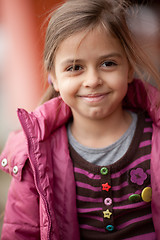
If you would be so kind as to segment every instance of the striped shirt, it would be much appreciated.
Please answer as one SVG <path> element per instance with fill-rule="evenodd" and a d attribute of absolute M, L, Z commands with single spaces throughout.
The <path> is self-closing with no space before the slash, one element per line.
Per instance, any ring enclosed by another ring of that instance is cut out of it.
<path fill-rule="evenodd" d="M 151 149 L 152 127 L 151 119 L 142 114 L 139 114 L 136 130 L 128 150 L 123 157 L 114 163 L 108 166 L 98 166 L 88 162 L 84 159 L 70 146 L 70 153 L 73 161 L 77 192 L 77 209 L 81 236 L 81 240 L 98 239 L 98 240 L 109 239 L 109 240 L 116 239 L 146 240 L 151 239 L 155 239 L 155 232 L 152 220 L 151 205 L 150 168 Z"/>

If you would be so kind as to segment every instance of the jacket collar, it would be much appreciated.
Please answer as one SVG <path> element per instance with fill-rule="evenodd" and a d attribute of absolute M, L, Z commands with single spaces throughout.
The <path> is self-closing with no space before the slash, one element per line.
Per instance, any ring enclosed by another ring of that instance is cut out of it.
<path fill-rule="evenodd" d="M 37 139 L 38 137 L 38 141 L 42 141 L 46 139 L 52 133 L 62 126 L 62 125 L 66 124 L 71 116 L 72 116 L 70 108 L 64 103 L 61 97 L 56 97 L 58 98 L 54 98 L 40 106 L 33 112 L 29 113 L 23 109 L 18 109 L 17 113 L 21 124 L 23 129 L 27 135 L 26 130 L 30 128 L 30 133 L 28 134 L 32 133 Z"/>
<path fill-rule="evenodd" d="M 137 112 L 139 110 L 147 111 L 152 120 L 153 120 L 154 124 L 160 127 L 160 93 L 155 87 L 150 84 L 146 82 L 144 82 L 138 79 L 135 79 L 130 85 L 129 83 L 128 91 L 126 97 L 123 102 L 125 107 Z"/>

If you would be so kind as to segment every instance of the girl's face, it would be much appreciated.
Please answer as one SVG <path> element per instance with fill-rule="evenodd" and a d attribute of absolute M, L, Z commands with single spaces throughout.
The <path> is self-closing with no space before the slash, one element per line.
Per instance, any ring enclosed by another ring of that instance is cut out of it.
<path fill-rule="evenodd" d="M 56 52 L 54 73 L 52 73 L 52 79 L 56 91 L 59 91 L 62 98 L 67 105 L 69 105 L 72 111 L 74 121 L 79 120 L 83 121 L 90 120 L 96 120 L 104 119 L 118 111 L 122 111 L 122 101 L 127 91 L 128 83 L 132 81 L 132 70 L 129 64 L 124 51 L 119 41 L 101 28 L 97 27 L 93 31 L 89 32 L 84 38 L 84 32 L 77 33 L 66 39 L 61 43 L 59 48 Z"/>

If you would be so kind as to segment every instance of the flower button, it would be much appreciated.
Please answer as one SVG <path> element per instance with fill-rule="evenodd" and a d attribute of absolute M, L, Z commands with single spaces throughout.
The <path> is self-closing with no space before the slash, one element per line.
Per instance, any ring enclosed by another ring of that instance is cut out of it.
<path fill-rule="evenodd" d="M 147 175 L 143 170 L 142 168 L 136 168 L 138 169 L 134 169 L 130 171 L 130 173 L 131 179 L 130 177 L 131 182 L 136 183 L 138 185 L 143 185 L 144 181 L 147 179 Z"/>
<path fill-rule="evenodd" d="M 108 183 L 104 183 L 106 184 L 102 184 L 102 190 L 104 190 L 108 192 L 111 187 Z"/>

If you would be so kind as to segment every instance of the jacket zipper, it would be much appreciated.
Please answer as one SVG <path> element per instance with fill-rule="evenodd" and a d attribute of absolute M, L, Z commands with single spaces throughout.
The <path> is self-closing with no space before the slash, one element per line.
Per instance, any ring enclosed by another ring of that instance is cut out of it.
<path fill-rule="evenodd" d="M 39 184 L 37 178 L 38 178 L 38 174 L 37 174 L 38 172 L 34 166 L 33 167 L 33 163 L 32 166 L 35 182 L 36 187 L 39 194 L 42 198 L 45 206 L 46 213 L 47 213 L 48 220 L 49 226 L 48 224 L 47 240 L 50 240 L 51 223 L 51 222 L 48 206 L 46 199 L 43 193 L 42 192 L 41 186 Z M 30 135 L 28 137 L 27 135 L 29 134 L 27 134 L 29 129 L 27 125 L 26 120 L 24 116 L 24 114 L 25 113 L 21 112 L 26 110 L 17 109 L 19 110 L 17 111 L 19 119 L 23 129 L 24 129 L 25 134 L 27 139 L 27 144 L 30 141 L 32 143 L 30 147 L 31 147 L 31 153 L 30 155 L 32 160 L 33 158 L 33 162 L 36 162 L 34 154 L 33 143 L 33 141 Z M 27 118 L 28 120 L 28 115 Z"/>

